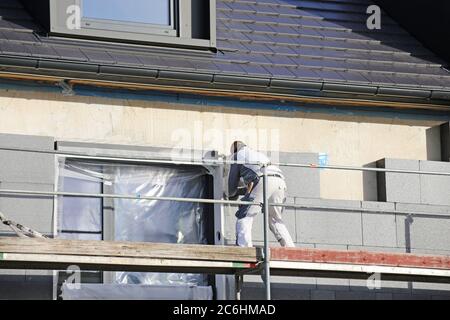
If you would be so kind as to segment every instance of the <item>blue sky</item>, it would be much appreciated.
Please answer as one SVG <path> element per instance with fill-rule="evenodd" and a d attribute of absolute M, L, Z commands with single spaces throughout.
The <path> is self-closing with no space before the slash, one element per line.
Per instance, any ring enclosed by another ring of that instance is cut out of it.
<path fill-rule="evenodd" d="M 91 18 L 115 20 L 130 22 L 150 23 L 154 24 L 169 25 L 169 0 L 83 0 L 83 16 L 87 18 Z"/>

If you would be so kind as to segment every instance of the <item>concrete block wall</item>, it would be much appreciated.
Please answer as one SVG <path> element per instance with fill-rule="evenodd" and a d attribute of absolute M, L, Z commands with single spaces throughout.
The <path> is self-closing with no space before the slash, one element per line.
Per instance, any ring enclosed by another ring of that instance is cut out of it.
<path fill-rule="evenodd" d="M 294 203 L 315 208 L 287 208 L 283 214 L 284 220 L 295 242 L 302 247 L 342 249 L 358 250 L 365 247 L 369 250 L 404 252 L 429 253 L 450 255 L 450 206 L 436 206 L 399 203 L 391 203 L 356 201 L 296 198 Z M 227 244 L 235 244 L 235 223 L 234 210 L 230 209 L 225 215 L 225 223 L 226 227 L 225 240 Z M 256 245 L 263 244 L 263 234 L 262 215 L 258 215 L 255 219 L 253 230 L 253 238 Z M 271 244 L 278 245 L 271 235 L 270 240 Z"/>
<path fill-rule="evenodd" d="M 287 195 L 288 198 L 298 197 L 311 198 L 320 198 L 320 170 L 312 170 L 308 168 L 298 168 L 283 166 L 279 168 L 282 170 L 285 177 L 288 190 Z M 304 164 L 319 163 L 319 153 L 305 153 L 279 152 L 279 159 L 280 163 L 300 163 Z"/>
<path fill-rule="evenodd" d="M 420 178 L 421 200 L 420 203 L 424 204 L 435 205 L 450 205 L 450 176 L 425 175 L 421 175 Z M 450 173 L 450 162 L 424 161 L 419 161 L 419 165 L 420 171 L 439 172 Z"/>
<path fill-rule="evenodd" d="M 39 271 L 17 270 L 1 270 L 0 275 L 0 300 L 53 300 L 53 280 L 51 271 Z"/>
<path fill-rule="evenodd" d="M 0 150 L 0 189 L 28 190 L 37 191 L 53 191 L 55 176 L 55 156 L 47 154 Z M 51 235 L 53 231 L 53 198 L 45 198 L 33 196 L 8 196 L 0 195 L 0 210 L 8 218 L 45 234 Z M 46 272 L 23 270 L 0 270 L 0 299 L 52 299 L 53 291 L 53 280 L 51 272 Z M 0 134 L 0 147 L 7 148 L 23 148 L 43 150 L 54 150 L 54 138 L 20 135 Z M 0 236 L 7 236 L 16 235 L 8 227 L 0 225 Z"/>
<path fill-rule="evenodd" d="M 285 221 L 298 247 L 341 250 L 356 250 L 390 252 L 410 252 L 420 254 L 450 255 L 450 206 L 437 206 L 397 203 L 295 198 L 294 203 L 304 206 L 311 206 L 315 209 L 301 208 L 289 208 L 285 214 Z M 274 277 L 273 294 L 275 299 L 420 299 L 450 299 L 450 284 L 427 284 L 411 282 L 382 281 L 382 289 L 370 290 L 364 280 Z M 260 276 L 246 276 L 243 292 L 243 299 L 257 299 L 263 297 L 263 286 Z M 253 230 L 255 245 L 263 246 L 261 216 L 256 218 Z M 225 219 L 234 228 L 235 216 L 230 216 Z M 233 233 L 226 243 L 232 244 L 236 241 Z M 271 236 L 271 246 L 279 246 Z"/>
<path fill-rule="evenodd" d="M 386 182 L 386 202 L 375 202 L 320 199 L 320 170 L 282 168 L 286 176 L 288 188 L 288 203 L 300 205 L 304 208 L 285 208 L 284 219 L 298 247 L 350 250 L 368 250 L 438 254 L 450 254 L 450 205 L 445 204 L 446 181 L 437 180 L 439 192 L 432 195 L 434 179 L 399 181 L 398 175 L 384 177 Z M 396 282 L 384 282 L 382 290 L 372 291 L 366 288 L 364 281 L 339 279 L 289 278 L 275 278 L 274 297 L 280 299 L 340 299 L 363 298 L 388 299 L 425 297 L 430 298 L 450 298 L 450 286 Z M 50 155 L 20 152 L 0 151 L 0 187 L 52 191 L 54 186 L 54 157 Z M 10 197 L 0 197 L 0 208 L 7 216 L 44 233 L 52 233 L 53 203 L 52 199 L 40 200 L 33 197 L 25 197 L 19 201 Z M 14 294 L 18 298 L 51 298 L 52 280 L 51 275 L 32 271 L 4 271 L 0 271 L 0 288 L 16 288 Z M 0 146 L 32 148 L 54 150 L 53 138 L 10 135 L 0 135 Z M 262 283 L 258 276 L 247 276 L 243 296 L 247 299 L 262 298 Z M 425 170 L 448 170 L 444 163 L 412 161 L 406 164 L 400 161 L 392 160 L 387 164 L 401 168 L 408 166 Z M 225 208 L 225 241 L 229 244 L 235 244 L 234 228 L 236 208 L 229 206 Z M 279 161 L 284 162 L 318 163 L 318 154 L 290 153 L 281 153 Z M 255 218 L 254 231 L 255 245 L 262 245 L 262 215 Z M 0 229 L 0 234 L 9 235 L 9 229 Z M 422 214 L 408 217 L 405 212 Z M 445 205 L 430 205 L 429 202 L 439 202 Z M 271 235 L 271 245 L 278 245 Z"/>
<path fill-rule="evenodd" d="M 420 191 L 420 176 L 416 174 L 394 173 L 378 173 L 378 201 L 387 202 L 420 203 L 421 194 Z M 419 160 L 383 159 L 377 162 L 377 168 L 395 169 L 418 171 L 420 170 Z M 408 189 L 408 193 L 404 191 Z"/>
<path fill-rule="evenodd" d="M 450 255 L 450 225 L 450 206 L 443 206 L 421 205 L 396 203 L 396 210 L 409 212 L 413 214 L 418 212 L 422 215 L 412 216 L 399 215 L 396 217 L 397 223 L 397 246 L 403 248 L 410 249 L 411 252 L 445 254 Z"/>
<path fill-rule="evenodd" d="M 38 191 L 53 191 L 55 178 L 55 155 L 38 153 L 0 150 L 0 189 L 12 189 Z M 53 198 L 51 197 L 46 199 L 42 197 L 32 196 L 8 196 L 0 195 L 0 210 L 10 219 L 30 227 L 44 234 L 52 234 L 53 230 Z M 19 148 L 43 150 L 54 150 L 54 140 L 50 137 L 43 137 L 18 135 L 0 134 L 0 147 L 7 148 Z M 0 225 L 0 234 L 9 234 L 11 230 Z"/>
<path fill-rule="evenodd" d="M 450 204 L 448 204 L 450 187 L 446 178 L 393 173 L 379 176 L 378 184 L 385 187 L 379 191 L 383 194 L 383 201 L 357 201 L 321 199 L 319 187 L 313 197 L 305 197 L 288 194 L 287 202 L 301 206 L 300 208 L 285 208 L 284 220 L 298 247 L 343 250 L 356 250 L 390 252 L 409 252 L 421 254 L 450 255 Z M 450 299 L 450 284 L 429 284 L 410 282 L 382 281 L 382 289 L 370 290 L 364 280 L 275 277 L 273 281 L 273 298 L 279 299 Z M 378 166 L 399 169 L 406 169 L 428 171 L 446 171 L 448 163 L 440 162 L 389 159 L 384 159 Z M 259 276 L 246 276 L 242 295 L 243 299 L 263 299 L 263 284 Z M 228 207 L 225 215 L 226 235 L 226 243 L 235 244 L 234 224 L 236 220 L 233 214 L 237 208 Z M 253 236 L 255 245 L 263 246 L 263 235 L 262 214 L 255 218 Z M 278 246 L 272 234 L 269 241 L 272 246 Z M 300 176 L 296 180 L 306 180 L 309 178 Z M 297 158 L 290 162 L 300 162 Z"/>
<path fill-rule="evenodd" d="M 337 245 L 362 245 L 362 231 L 361 227 L 362 221 L 361 213 L 352 210 L 359 209 L 361 205 L 361 201 L 331 200 L 295 198 L 295 201 L 296 205 L 319 207 L 338 207 L 343 209 L 342 211 L 331 211 L 320 209 L 300 209 L 296 210 L 296 235 L 297 243 L 307 243 Z M 344 209 L 352 209 L 349 212 Z"/>
<path fill-rule="evenodd" d="M 362 280 L 328 279 L 300 278 L 291 278 L 287 281 L 281 277 L 273 277 L 272 282 L 272 298 L 275 300 L 450 300 L 450 289 L 448 285 L 382 281 L 382 288 L 371 290 L 367 288 L 366 281 Z M 264 300 L 264 284 L 259 276 L 245 276 L 245 285 L 242 291 L 242 300 Z"/>
<path fill-rule="evenodd" d="M 442 176 L 422 174 L 394 173 L 386 172 L 388 173 L 378 173 L 378 201 L 436 205 L 450 205 L 450 176 Z M 450 173 L 450 162 L 445 162 L 434 161 L 412 160 L 390 159 L 382 159 L 376 163 L 379 168 L 408 170 Z"/>

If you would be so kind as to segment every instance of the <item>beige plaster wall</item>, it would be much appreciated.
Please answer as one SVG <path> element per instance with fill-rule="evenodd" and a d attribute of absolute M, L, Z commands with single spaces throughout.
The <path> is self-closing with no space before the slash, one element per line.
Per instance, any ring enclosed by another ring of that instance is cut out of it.
<path fill-rule="evenodd" d="M 13 91 L 0 90 L 0 133 L 48 135 L 60 140 L 137 145 L 214 149 L 226 153 L 230 143 L 235 139 L 240 139 L 261 150 L 276 150 L 290 152 L 322 152 L 328 154 L 330 164 L 363 166 L 385 157 L 394 158 L 440 160 L 439 134 L 432 127 L 441 124 L 436 121 L 418 121 L 339 116 L 294 112 L 238 109 L 222 107 L 204 107 L 174 103 L 82 97 L 65 97 L 56 93 Z M 369 200 L 374 200 L 375 194 L 374 176 L 355 172 L 325 171 L 321 171 L 321 194 L 322 198 Z M 273 152 L 272 157 L 277 161 L 277 155 Z"/>

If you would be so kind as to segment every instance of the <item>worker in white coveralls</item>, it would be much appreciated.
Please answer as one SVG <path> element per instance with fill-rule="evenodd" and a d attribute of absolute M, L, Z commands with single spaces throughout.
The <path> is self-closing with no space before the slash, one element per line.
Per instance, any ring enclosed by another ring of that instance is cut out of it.
<path fill-rule="evenodd" d="M 262 202 L 263 198 L 263 170 L 261 165 L 249 164 L 241 164 L 244 163 L 269 163 L 270 161 L 266 155 L 253 150 L 242 142 L 236 140 L 231 147 L 231 160 L 239 162 L 231 164 L 228 179 L 228 197 L 233 200 L 244 194 L 242 201 L 250 201 Z M 252 228 L 254 217 L 263 210 L 261 206 L 253 205 L 240 205 L 236 215 L 237 219 L 236 230 L 237 245 L 243 247 L 252 247 Z M 281 170 L 277 166 L 270 165 L 267 167 L 268 181 L 268 201 L 271 203 L 284 203 L 286 199 L 286 193 L 287 187 Z M 269 225 L 270 229 L 282 247 L 295 247 L 292 239 L 282 219 L 283 206 L 269 206 Z M 245 187 L 238 187 L 242 178 Z"/>

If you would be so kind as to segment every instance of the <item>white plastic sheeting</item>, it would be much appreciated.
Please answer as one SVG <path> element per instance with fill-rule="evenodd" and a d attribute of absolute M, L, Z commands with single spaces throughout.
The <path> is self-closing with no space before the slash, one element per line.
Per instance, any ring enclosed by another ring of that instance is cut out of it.
<path fill-rule="evenodd" d="M 60 161 L 59 190 L 72 192 L 99 193 L 107 187 L 108 193 L 141 196 L 205 198 L 206 190 L 206 169 L 197 167 L 132 165 L 69 160 Z M 114 209 L 114 239 L 120 241 L 198 244 L 206 244 L 204 225 L 204 204 L 167 201 L 153 201 L 134 199 L 114 199 L 113 203 Z M 94 233 L 102 230 L 103 211 L 101 199 L 64 197 L 59 199 L 59 230 L 64 232 L 59 235 L 65 238 L 92 239 Z M 114 282 L 122 285 L 129 284 L 169 286 L 177 285 L 182 286 L 203 286 L 208 284 L 206 276 L 197 274 L 143 273 L 117 272 Z"/>
<path fill-rule="evenodd" d="M 58 229 L 61 238 L 79 240 L 102 240 L 102 199 L 98 198 L 65 197 L 59 199 L 58 203 L 59 223 Z M 97 174 L 93 171 L 83 167 L 72 166 L 63 162 L 60 169 L 59 186 L 59 191 L 82 193 L 93 193 L 97 194 L 102 193 L 102 177 Z M 101 167 L 97 166 L 96 171 L 100 171 Z"/>
<path fill-rule="evenodd" d="M 115 239 L 123 241 L 198 244 L 206 244 L 205 232 L 203 223 L 204 205 L 196 203 L 191 203 L 167 201 L 154 201 L 114 199 L 115 213 Z M 205 192 L 205 171 L 191 168 L 126 166 L 116 168 L 113 187 L 116 194 L 134 194 L 144 196 L 175 197 L 202 198 Z M 118 273 L 116 281 L 123 284 L 133 284 L 138 283 L 163 285 L 172 284 L 204 284 L 206 280 L 204 276 L 189 274 L 134 273 Z"/>
<path fill-rule="evenodd" d="M 63 284 L 62 289 L 62 296 L 63 300 L 212 300 L 213 296 L 212 287 L 177 286 L 139 285 L 141 286 L 117 284 L 116 285 L 100 284 L 82 284 L 76 288 L 73 284 Z"/>

